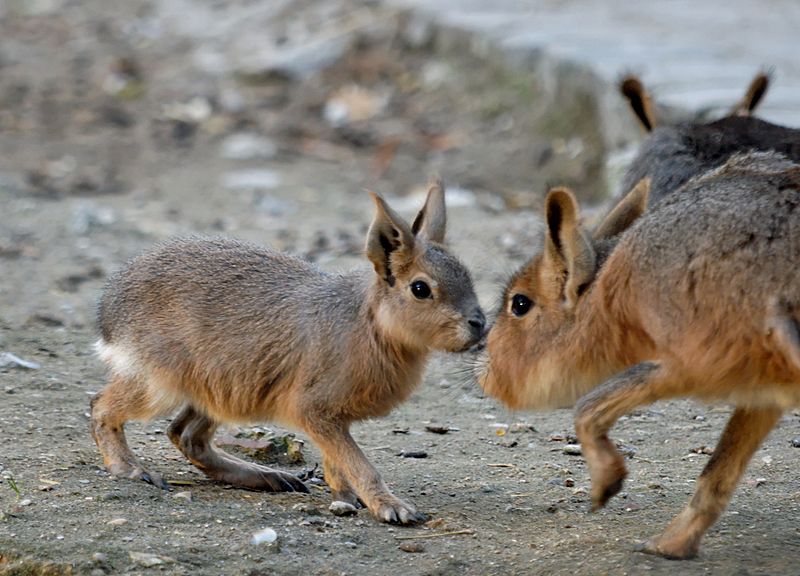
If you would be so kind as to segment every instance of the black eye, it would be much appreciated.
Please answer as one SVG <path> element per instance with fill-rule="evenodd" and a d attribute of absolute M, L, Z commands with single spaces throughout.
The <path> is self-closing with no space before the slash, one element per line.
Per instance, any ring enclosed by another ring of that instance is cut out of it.
<path fill-rule="evenodd" d="M 517 294 L 513 296 L 511 306 L 511 310 L 514 315 L 518 317 L 524 316 L 529 311 L 533 304 L 532 300 L 526 296 L 522 294 Z"/>
<path fill-rule="evenodd" d="M 411 291 L 415 298 L 422 300 L 426 299 L 431 297 L 431 290 L 427 283 L 423 281 L 419 280 L 414 282 L 410 285 Z"/>

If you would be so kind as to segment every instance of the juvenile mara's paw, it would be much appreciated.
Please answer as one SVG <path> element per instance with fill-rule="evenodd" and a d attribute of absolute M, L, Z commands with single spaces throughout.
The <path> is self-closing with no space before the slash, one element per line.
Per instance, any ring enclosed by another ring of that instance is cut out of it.
<path fill-rule="evenodd" d="M 401 500 L 390 494 L 385 494 L 375 498 L 370 509 L 374 516 L 380 521 L 392 524 L 398 524 L 409 525 L 421 523 L 427 520 L 427 516 L 420 512 L 418 512 L 414 506 Z"/>
<path fill-rule="evenodd" d="M 108 466 L 109 472 L 114 476 L 120 478 L 125 478 L 143 481 L 163 490 L 170 491 L 171 487 L 161 475 L 150 472 L 137 465 L 132 465 L 125 463 L 117 463 Z"/>
<path fill-rule="evenodd" d="M 273 492 L 298 492 L 309 493 L 308 488 L 298 477 L 290 473 L 251 463 L 227 457 L 222 467 L 214 469 L 207 469 L 203 472 L 216 479 L 237 486 L 254 490 Z"/>

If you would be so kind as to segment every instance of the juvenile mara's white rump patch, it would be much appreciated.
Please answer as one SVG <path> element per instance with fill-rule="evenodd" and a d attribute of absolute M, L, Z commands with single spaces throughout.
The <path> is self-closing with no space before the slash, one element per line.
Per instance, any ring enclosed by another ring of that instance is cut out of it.
<path fill-rule="evenodd" d="M 107 364 L 115 375 L 123 377 L 134 377 L 140 374 L 140 370 L 135 355 L 130 348 L 120 344 L 108 344 L 101 338 L 96 342 L 94 346 L 96 353 L 101 360 Z"/>
<path fill-rule="evenodd" d="M 130 386 L 143 386 L 147 388 L 147 395 L 149 407 L 149 413 L 146 419 L 169 414 L 186 401 L 185 395 L 181 393 L 175 381 L 166 374 L 156 370 L 150 370 L 133 352 L 131 348 L 122 344 L 108 344 L 101 338 L 95 343 L 94 348 L 99 358 L 109 366 L 113 375 L 130 381 Z"/>

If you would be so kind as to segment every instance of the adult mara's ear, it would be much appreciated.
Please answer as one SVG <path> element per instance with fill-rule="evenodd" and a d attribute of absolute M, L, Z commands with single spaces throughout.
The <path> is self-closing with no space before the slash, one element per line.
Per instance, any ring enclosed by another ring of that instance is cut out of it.
<path fill-rule="evenodd" d="M 628 101 L 633 112 L 646 132 L 650 132 L 655 128 L 657 123 L 652 102 L 649 95 L 640 80 L 635 76 L 628 76 L 621 81 L 620 86 L 620 92 Z"/>
<path fill-rule="evenodd" d="M 377 274 L 391 286 L 396 282 L 391 265 L 393 254 L 396 260 L 398 255 L 411 254 L 414 246 L 414 236 L 408 225 L 385 201 L 380 195 L 370 192 L 376 207 L 375 215 L 368 232 L 365 251 L 368 258 L 372 263 Z"/>
<path fill-rule="evenodd" d="M 605 217 L 595 229 L 592 235 L 594 239 L 610 238 L 616 236 L 624 231 L 644 213 L 647 207 L 651 183 L 651 179 L 647 177 L 640 180 L 626 195 Z"/>
<path fill-rule="evenodd" d="M 768 90 L 770 79 L 770 72 L 763 72 L 756 75 L 751 82 L 744 96 L 729 112 L 729 116 L 751 116 Z"/>
<path fill-rule="evenodd" d="M 436 180 L 429 189 L 425 203 L 413 222 L 412 229 L 413 234 L 428 241 L 438 243 L 443 243 L 445 238 L 446 224 L 445 188 L 441 180 Z"/>
<path fill-rule="evenodd" d="M 571 310 L 577 303 L 578 299 L 594 278 L 596 262 L 595 253 L 591 243 L 582 227 L 580 226 L 578 205 L 572 193 L 567 188 L 554 188 L 548 194 L 545 201 L 546 232 L 544 262 L 550 274 L 567 273 L 562 295 L 564 306 Z"/>

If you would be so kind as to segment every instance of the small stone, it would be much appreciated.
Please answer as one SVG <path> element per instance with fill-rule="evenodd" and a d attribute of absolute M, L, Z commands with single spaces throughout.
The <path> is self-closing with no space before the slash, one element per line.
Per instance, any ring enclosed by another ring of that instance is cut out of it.
<path fill-rule="evenodd" d="M 92 561 L 100 563 L 105 562 L 108 560 L 108 556 L 104 553 L 100 552 L 95 552 L 92 556 Z"/>
<path fill-rule="evenodd" d="M 144 567 L 152 567 L 169 563 L 175 563 L 174 559 L 169 557 L 148 553 L 130 551 L 129 556 L 134 562 Z"/>
<path fill-rule="evenodd" d="M 252 169 L 248 170 L 241 170 L 226 173 L 223 177 L 223 186 L 228 189 L 235 190 L 264 190 L 275 189 L 280 185 L 281 179 L 279 174 L 273 170 L 265 169 Z"/>
<path fill-rule="evenodd" d="M 24 499 L 20 501 L 19 500 L 18 506 L 22 507 L 26 507 L 31 505 L 32 504 L 32 500 L 30 499 Z"/>
<path fill-rule="evenodd" d="M 125 518 L 116 518 L 107 522 L 107 525 L 114 526 L 120 526 L 124 525 L 128 523 L 128 520 Z"/>
<path fill-rule="evenodd" d="M 311 504 L 305 503 L 298 503 L 293 506 L 292 509 L 302 514 L 311 515 L 320 515 L 321 513 L 319 509 L 315 506 Z"/>
<path fill-rule="evenodd" d="M 427 451 L 418 450 L 420 451 L 401 451 L 399 456 L 406 458 L 424 459 L 428 457 Z"/>
<path fill-rule="evenodd" d="M 221 145 L 221 154 L 223 158 L 236 160 L 265 159 L 273 158 L 277 152 L 277 147 L 271 140 L 255 134 L 249 133 L 238 133 L 230 136 L 223 141 Z"/>
<path fill-rule="evenodd" d="M 351 541 L 345 541 L 343 544 L 347 547 L 351 549 L 353 549 L 357 548 L 357 544 L 355 542 Z"/>
<path fill-rule="evenodd" d="M 580 444 L 567 444 L 563 446 L 562 450 L 564 454 L 569 455 L 578 456 L 582 454 L 582 450 Z"/>
<path fill-rule="evenodd" d="M 174 493 L 173 498 L 178 499 L 182 499 L 186 501 L 187 502 L 192 502 L 193 500 L 192 492 L 190 491 L 179 491 L 179 492 Z"/>
<path fill-rule="evenodd" d="M 33 370 L 39 369 L 40 365 L 36 362 L 25 360 L 9 352 L 2 352 L 0 355 L 0 368 L 11 367 Z"/>
<path fill-rule="evenodd" d="M 425 548 L 422 544 L 414 542 L 405 542 L 407 543 L 400 544 L 398 548 L 404 552 L 413 553 L 421 553 L 425 552 Z"/>
<path fill-rule="evenodd" d="M 794 437 L 791 442 L 792 446 L 796 448 L 800 448 L 800 437 Z"/>
<path fill-rule="evenodd" d="M 251 543 L 255 545 L 266 544 L 273 544 L 277 542 L 278 536 L 275 530 L 271 528 L 265 528 L 261 530 L 254 533 L 251 538 Z"/>
<path fill-rule="evenodd" d="M 320 516 L 305 516 L 299 524 L 302 526 L 326 526 L 327 522 L 324 517 Z"/>
<path fill-rule="evenodd" d="M 106 572 L 100 568 L 96 568 L 92 570 L 89 572 L 90 576 L 105 576 Z"/>
<path fill-rule="evenodd" d="M 348 516 L 356 515 L 357 511 L 356 507 L 351 504 L 347 502 L 341 501 L 333 501 L 329 507 L 330 512 L 335 516 L 343 517 Z"/>
<path fill-rule="evenodd" d="M 569 477 L 564 479 L 564 486 L 567 487 L 574 487 L 575 483 L 574 479 Z"/>

